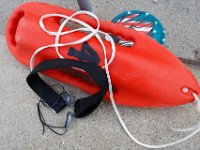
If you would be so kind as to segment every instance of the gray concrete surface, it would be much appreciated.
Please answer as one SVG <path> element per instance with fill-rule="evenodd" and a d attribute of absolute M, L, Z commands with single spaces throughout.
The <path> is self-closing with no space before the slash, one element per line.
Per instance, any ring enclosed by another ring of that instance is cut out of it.
<path fill-rule="evenodd" d="M 138 150 L 144 150 L 146 149 L 134 143 L 129 139 L 120 126 L 117 120 L 111 105 L 109 103 L 103 102 L 99 108 L 90 116 L 81 120 L 77 120 L 71 129 L 62 137 L 55 135 L 48 130 L 45 135 L 41 135 L 42 129 L 37 115 L 36 104 L 38 98 L 28 87 L 24 78 L 28 75 L 29 70 L 20 64 L 13 58 L 9 52 L 5 42 L 4 30 L 6 21 L 8 16 L 17 5 L 26 1 L 20 0 L 14 0 L 10 1 L 2 0 L 0 2 L 0 80 L 0 150 L 27 150 L 31 149 L 38 150 L 46 150 L 64 149 L 71 150 L 76 149 L 80 150 L 93 149 L 99 150 L 103 149 Z M 100 1 L 94 0 L 94 9 L 97 15 L 103 19 L 110 19 L 117 14 L 124 10 L 133 9 L 137 9 L 144 10 L 156 15 L 165 24 L 167 31 L 167 45 L 176 55 L 194 59 L 193 51 L 199 50 L 200 42 L 200 0 L 184 0 L 180 1 L 170 0 L 160 0 L 154 5 L 152 1 L 120 0 L 114 0 L 110 1 L 102 0 Z M 199 122 L 200 117 L 190 104 L 174 108 L 160 109 L 144 109 L 125 107 L 119 107 L 121 113 L 132 133 L 141 140 L 147 143 L 156 144 L 169 142 L 184 136 L 184 134 L 175 132 L 169 130 L 169 126 L 176 127 L 186 127 L 191 126 Z M 200 146 L 199 142 L 200 138 L 200 133 L 188 141 L 173 147 L 165 148 L 167 150 L 199 150 Z M 64 6 L 75 9 L 79 9 L 75 0 L 71 1 L 57 0 L 45 0 L 47 2 Z M 56 119 L 56 123 L 61 124 L 66 114 L 67 109 L 58 116 L 46 109 L 45 113 L 50 120 Z M 188 66 L 200 82 L 200 68 L 193 66 Z M 65 85 L 68 88 L 78 97 L 86 94 L 71 86 Z M 54 81 L 49 80 L 50 83 Z"/>

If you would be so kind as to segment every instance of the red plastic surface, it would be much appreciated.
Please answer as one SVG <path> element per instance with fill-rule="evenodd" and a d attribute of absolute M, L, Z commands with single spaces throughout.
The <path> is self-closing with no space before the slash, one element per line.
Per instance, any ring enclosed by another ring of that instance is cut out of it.
<path fill-rule="evenodd" d="M 101 30 L 120 36 L 128 40 L 134 41 L 135 45 L 129 48 L 116 45 L 117 50 L 115 59 L 111 65 L 109 66 L 112 82 L 115 88 L 114 95 L 117 104 L 129 106 L 146 107 L 160 107 L 175 106 L 188 103 L 194 101 L 191 92 L 193 91 L 199 94 L 200 90 L 198 83 L 192 74 L 171 52 L 151 38 L 142 33 L 129 29 L 125 28 L 122 26 L 105 21 L 101 21 Z M 74 11 L 56 6 L 37 2 L 30 2 L 22 5 L 15 10 L 9 18 L 6 31 L 7 44 L 11 52 L 16 59 L 25 65 L 29 67 L 29 62 L 33 53 L 37 48 L 54 43 L 54 37 L 48 35 L 40 28 L 39 23 L 41 16 L 50 13 L 60 13 L 68 16 L 74 13 Z M 97 89 L 97 87 L 90 83 L 74 76 L 60 71 L 50 70 L 52 71 L 45 72 L 45 74 L 58 80 L 75 86 L 88 93 L 94 93 Z M 44 60 L 58 58 L 55 52 L 54 48 L 50 48 L 37 55 L 35 65 Z M 100 65 L 103 66 L 104 62 L 104 57 L 102 48 L 96 39 L 92 38 L 88 42 L 91 47 L 96 51 L 100 58 Z M 60 25 L 59 18 L 54 18 L 45 20 L 45 26 L 52 31 L 56 31 Z M 60 42 L 64 43 L 79 39 L 86 34 L 81 32 L 63 36 L 62 35 Z M 79 15 L 77 18 L 86 22 L 95 27 L 96 25 L 95 21 L 90 17 L 83 15 Z M 68 55 L 69 47 L 62 47 L 59 52 L 67 58 L 74 59 L 77 59 Z M 109 58 L 111 55 L 111 46 L 109 42 L 104 41 Z M 190 89 L 188 93 L 183 93 L 181 89 L 187 87 Z M 72 46 L 76 49 L 80 50 L 82 45 Z M 71 30 L 66 26 L 64 30 Z M 109 99 L 108 92 L 106 98 Z"/>

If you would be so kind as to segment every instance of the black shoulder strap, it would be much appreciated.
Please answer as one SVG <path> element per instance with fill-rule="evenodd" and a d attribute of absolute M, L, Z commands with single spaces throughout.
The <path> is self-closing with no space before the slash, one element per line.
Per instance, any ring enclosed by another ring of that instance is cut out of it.
<path fill-rule="evenodd" d="M 102 100 L 105 95 L 107 90 L 108 90 L 108 85 L 107 78 L 106 74 L 103 69 L 95 64 L 91 63 L 73 60 L 65 59 L 57 59 L 53 60 L 48 60 L 43 62 L 36 66 L 36 68 L 31 72 L 27 78 L 27 82 L 34 92 L 42 99 L 53 109 L 58 113 L 66 106 L 66 104 L 62 97 L 57 94 L 47 83 L 42 80 L 38 74 L 38 72 L 40 72 L 51 69 L 59 69 L 68 67 L 74 67 L 82 69 L 86 71 L 92 78 L 97 84 L 100 88 L 100 90 L 96 93 L 95 94 L 88 97 L 77 100 L 74 107 L 75 115 L 77 118 L 81 118 L 86 116 L 93 112 L 98 106 Z M 45 92 L 48 91 L 48 93 Z"/>

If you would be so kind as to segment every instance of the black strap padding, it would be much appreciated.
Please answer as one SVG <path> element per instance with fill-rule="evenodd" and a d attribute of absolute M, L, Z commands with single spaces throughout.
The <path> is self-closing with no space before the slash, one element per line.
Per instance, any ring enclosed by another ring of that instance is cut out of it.
<path fill-rule="evenodd" d="M 51 69 L 59 69 L 68 67 L 74 67 L 82 69 L 86 71 L 92 78 L 100 88 L 98 92 L 91 96 L 79 99 L 75 102 L 74 110 L 76 118 L 81 118 L 86 116 L 93 112 L 98 106 L 104 97 L 108 88 L 108 83 L 106 74 L 102 68 L 97 65 L 93 63 L 86 62 L 67 59 L 55 59 L 53 60 L 49 60 L 42 62 L 36 66 L 34 70 L 29 74 L 27 78 L 27 82 L 28 84 L 35 93 L 42 99 L 53 109 L 58 113 L 66 106 L 66 104 L 62 97 L 51 88 L 47 83 L 42 80 L 38 74 L 40 72 L 45 71 Z"/>

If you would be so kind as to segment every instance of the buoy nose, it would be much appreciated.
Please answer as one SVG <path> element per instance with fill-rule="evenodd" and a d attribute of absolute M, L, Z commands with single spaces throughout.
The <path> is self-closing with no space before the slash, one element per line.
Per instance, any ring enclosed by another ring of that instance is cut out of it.
<path fill-rule="evenodd" d="M 181 93 L 188 96 L 193 96 L 193 94 L 195 94 L 199 96 L 199 88 L 194 89 L 196 88 L 190 88 L 185 86 L 185 88 L 184 86 L 181 90 Z"/>
<path fill-rule="evenodd" d="M 176 81 L 178 86 L 181 88 L 179 94 L 176 95 L 180 97 L 179 99 L 177 99 L 177 103 L 179 104 L 183 103 L 181 104 L 189 103 L 194 101 L 194 97 L 193 94 L 200 95 L 200 89 L 199 85 L 197 81 L 191 72 L 186 68 L 184 69 L 184 68 L 182 69 L 186 71 L 179 72 L 182 73 L 182 74 L 179 79 L 179 81 Z"/>

